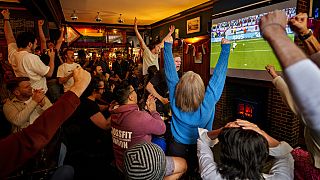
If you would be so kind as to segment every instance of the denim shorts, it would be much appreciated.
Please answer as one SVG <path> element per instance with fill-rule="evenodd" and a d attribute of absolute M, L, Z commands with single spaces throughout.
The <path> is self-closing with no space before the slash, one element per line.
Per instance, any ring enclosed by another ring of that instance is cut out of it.
<path fill-rule="evenodd" d="M 173 174 L 175 167 L 173 159 L 171 156 L 166 156 L 166 171 L 165 176 L 169 176 Z"/>

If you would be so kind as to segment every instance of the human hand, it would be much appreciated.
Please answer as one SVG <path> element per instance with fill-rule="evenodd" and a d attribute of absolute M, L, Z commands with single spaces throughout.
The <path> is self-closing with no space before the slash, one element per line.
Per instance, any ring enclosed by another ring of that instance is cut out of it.
<path fill-rule="evenodd" d="M 232 121 L 234 122 L 229 122 L 223 127 L 226 128 L 234 128 L 241 127 L 235 122 L 237 121 Z"/>
<path fill-rule="evenodd" d="M 44 89 L 36 89 L 33 91 L 32 100 L 33 100 L 39 104 L 40 104 L 43 99 L 44 99 L 45 95 L 44 91 L 42 90 Z"/>
<path fill-rule="evenodd" d="M 43 26 L 44 24 L 44 20 L 38 20 L 38 26 Z"/>
<path fill-rule="evenodd" d="M 168 98 L 164 98 L 162 97 L 158 100 L 160 100 L 163 105 L 164 103 L 164 105 L 169 103 L 169 99 Z"/>
<path fill-rule="evenodd" d="M 60 27 L 60 32 L 64 32 L 65 31 L 65 27 L 63 26 Z"/>
<path fill-rule="evenodd" d="M 279 145 L 280 143 L 280 142 L 272 137 L 262 130 L 255 124 L 244 120 L 238 119 L 237 118 L 236 122 L 238 125 L 242 127 L 242 129 L 251 130 L 252 130 L 260 134 L 261 135 L 267 140 L 269 147 L 275 147 Z"/>
<path fill-rule="evenodd" d="M 38 103 L 42 108 L 44 106 L 46 101 L 45 102 L 45 98 L 44 97 L 40 103 Z"/>
<path fill-rule="evenodd" d="M 6 10 L 2 10 L 1 13 L 3 15 L 4 19 L 10 19 L 10 13 L 8 9 L 4 9 Z"/>
<path fill-rule="evenodd" d="M 275 67 L 273 65 L 269 64 L 266 66 L 265 67 L 265 68 L 270 75 L 273 79 L 277 77 L 278 76 L 275 70 Z"/>
<path fill-rule="evenodd" d="M 307 27 L 307 23 L 308 15 L 305 13 L 300 13 L 290 19 L 289 20 L 288 24 L 289 24 L 292 30 L 299 35 L 304 35 L 308 33 L 309 31 Z"/>
<path fill-rule="evenodd" d="M 170 25 L 169 30 L 169 34 L 172 34 L 174 32 L 175 28 L 175 26 L 174 25 Z"/>
<path fill-rule="evenodd" d="M 264 132 L 255 124 L 245 120 L 238 119 L 235 121 L 237 125 L 241 127 L 242 129 L 246 129 L 255 131 L 260 134 L 263 135 Z"/>
<path fill-rule="evenodd" d="M 134 23 L 134 28 L 137 28 L 137 18 L 135 16 Z"/>
<path fill-rule="evenodd" d="M 55 55 L 55 53 L 54 49 L 49 49 L 47 52 L 49 57 L 51 58 L 49 59 L 54 59 Z"/>
<path fill-rule="evenodd" d="M 71 86 L 70 91 L 74 92 L 78 97 L 80 97 L 89 84 L 91 80 L 91 76 L 89 72 L 86 71 L 80 67 L 78 68 L 76 68 L 73 72 L 74 83 L 72 87 Z"/>
<path fill-rule="evenodd" d="M 285 13 L 285 12 L 277 10 L 276 10 L 272 12 L 271 12 L 260 19 L 259 28 L 260 26 L 260 32 L 262 36 L 266 39 L 268 39 L 275 35 L 276 34 L 286 33 L 286 30 L 285 30 L 287 23 L 287 17 Z"/>
<path fill-rule="evenodd" d="M 146 102 L 146 107 L 148 111 L 149 109 L 150 113 L 152 111 L 156 111 L 156 103 L 155 105 L 156 98 L 150 94 L 148 97 L 147 101 Z"/>
<path fill-rule="evenodd" d="M 221 44 L 230 44 L 232 42 L 224 38 L 221 39 Z"/>

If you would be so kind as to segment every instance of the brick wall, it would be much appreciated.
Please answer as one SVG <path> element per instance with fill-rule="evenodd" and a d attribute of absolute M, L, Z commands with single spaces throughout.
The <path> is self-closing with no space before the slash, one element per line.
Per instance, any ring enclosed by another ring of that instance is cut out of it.
<path fill-rule="evenodd" d="M 280 94 L 273 86 L 271 82 L 267 82 L 261 81 L 258 84 L 256 80 L 246 80 L 240 79 L 228 78 L 225 85 L 223 93 L 219 101 L 216 106 L 216 111 L 215 115 L 214 128 L 218 128 L 226 124 L 227 122 L 235 120 L 235 113 L 236 109 L 235 106 L 236 98 L 244 98 L 259 102 L 261 111 L 260 113 L 260 117 L 257 121 L 257 123 L 261 129 L 263 129 L 268 133 L 275 138 L 279 140 L 283 140 L 287 142 L 294 147 L 301 144 L 301 140 L 302 132 L 300 129 L 300 123 L 298 119 L 290 110 L 282 100 Z"/>

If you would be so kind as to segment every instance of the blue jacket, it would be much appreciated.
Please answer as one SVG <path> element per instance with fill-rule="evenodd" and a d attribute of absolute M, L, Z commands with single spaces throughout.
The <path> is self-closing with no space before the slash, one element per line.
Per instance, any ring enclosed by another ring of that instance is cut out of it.
<path fill-rule="evenodd" d="M 170 105 L 172 110 L 171 130 L 175 140 L 180 143 L 185 144 L 196 144 L 198 136 L 198 127 L 207 129 L 212 131 L 212 126 L 214 118 L 215 105 L 220 98 L 222 93 L 226 77 L 226 75 L 230 50 L 230 44 L 223 44 L 222 47 L 219 59 L 215 68 L 213 75 L 210 80 L 209 84 L 206 90 L 204 99 L 200 106 L 196 111 L 192 112 L 184 112 L 176 106 L 175 97 L 175 90 L 176 86 L 179 81 L 178 75 L 175 66 L 172 53 L 172 43 L 165 42 L 164 49 L 164 65 L 166 78 L 169 90 Z"/>

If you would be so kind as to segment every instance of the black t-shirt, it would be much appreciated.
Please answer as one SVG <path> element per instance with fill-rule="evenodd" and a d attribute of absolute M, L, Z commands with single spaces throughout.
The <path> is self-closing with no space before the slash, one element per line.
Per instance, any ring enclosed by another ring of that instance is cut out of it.
<path fill-rule="evenodd" d="M 112 67 L 113 72 L 114 70 L 114 74 L 116 74 L 121 78 L 119 79 L 124 80 L 127 72 L 129 71 L 129 65 L 127 61 L 123 60 L 120 63 L 120 65 L 118 61 L 113 62 Z"/>
<path fill-rule="evenodd" d="M 61 64 L 61 63 L 60 59 L 57 53 L 57 50 L 55 54 L 54 65 L 54 70 L 52 76 L 50 78 L 46 78 L 49 80 L 50 79 L 55 79 L 57 78 L 57 74 L 58 68 Z M 40 57 L 40 58 L 44 64 L 48 66 L 49 65 L 50 59 L 49 55 L 48 55 L 44 53 L 42 53 Z"/>
<path fill-rule="evenodd" d="M 154 88 L 157 92 L 160 95 L 165 98 L 168 98 L 169 97 L 168 90 L 167 82 L 166 82 L 164 70 L 159 70 L 161 71 L 158 71 L 155 75 L 150 81 L 150 82 L 154 87 Z"/>
<path fill-rule="evenodd" d="M 79 138 L 80 148 L 85 150 L 89 152 L 102 151 L 98 149 L 106 144 L 103 144 L 105 136 L 107 132 L 97 126 L 91 121 L 90 117 L 99 112 L 100 112 L 99 106 L 96 102 L 84 97 L 85 98 L 81 98 L 81 102 L 75 113 L 75 123 L 76 123 L 80 130 L 78 134 Z"/>

